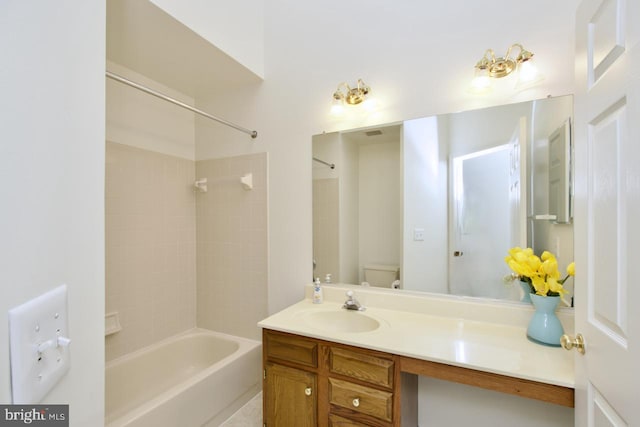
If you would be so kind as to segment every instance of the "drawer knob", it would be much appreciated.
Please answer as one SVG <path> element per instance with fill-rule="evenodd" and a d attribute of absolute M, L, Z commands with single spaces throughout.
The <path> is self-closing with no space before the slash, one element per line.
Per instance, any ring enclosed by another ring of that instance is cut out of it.
<path fill-rule="evenodd" d="M 312 389 L 309 387 L 305 388 L 305 392 L 304 390 L 306 396 L 310 396 L 312 393 Z"/>
<path fill-rule="evenodd" d="M 355 398 L 354 400 L 353 398 L 352 405 L 356 408 L 360 406 L 360 402 L 359 398 Z"/>

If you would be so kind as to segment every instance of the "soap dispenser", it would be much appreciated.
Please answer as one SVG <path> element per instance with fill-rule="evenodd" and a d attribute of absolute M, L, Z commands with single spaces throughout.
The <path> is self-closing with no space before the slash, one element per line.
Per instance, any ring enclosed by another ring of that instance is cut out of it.
<path fill-rule="evenodd" d="M 319 277 L 316 277 L 314 281 L 313 297 L 312 302 L 315 304 L 319 304 L 323 303 L 323 291 L 321 286 L 320 279 Z"/>

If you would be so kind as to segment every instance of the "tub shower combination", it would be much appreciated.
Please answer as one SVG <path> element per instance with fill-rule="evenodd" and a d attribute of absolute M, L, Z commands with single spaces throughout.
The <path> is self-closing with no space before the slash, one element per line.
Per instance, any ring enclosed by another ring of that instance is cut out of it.
<path fill-rule="evenodd" d="M 258 393 L 261 388 L 261 342 L 202 329 L 195 328 L 107 363 L 105 372 L 106 390 L 105 427 L 134 427 L 217 426 Z"/>

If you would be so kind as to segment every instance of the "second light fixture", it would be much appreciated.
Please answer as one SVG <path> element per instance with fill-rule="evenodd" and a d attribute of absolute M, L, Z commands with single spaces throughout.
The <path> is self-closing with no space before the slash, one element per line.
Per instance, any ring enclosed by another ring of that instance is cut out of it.
<path fill-rule="evenodd" d="M 491 49 L 487 49 L 482 58 L 475 64 L 475 75 L 472 86 L 477 89 L 481 89 L 488 88 L 491 84 L 491 79 L 505 77 L 509 75 L 517 69 L 519 74 L 517 86 L 537 81 L 540 77 L 540 75 L 532 64 L 531 61 L 533 53 L 527 50 L 520 43 L 515 43 L 509 47 L 505 55 L 497 58 L 495 52 Z M 517 56 L 511 56 L 515 48 L 519 49 Z"/>

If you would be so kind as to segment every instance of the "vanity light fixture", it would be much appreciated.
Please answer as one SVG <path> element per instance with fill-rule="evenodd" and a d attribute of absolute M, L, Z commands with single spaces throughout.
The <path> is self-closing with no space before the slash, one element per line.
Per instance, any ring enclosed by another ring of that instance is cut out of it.
<path fill-rule="evenodd" d="M 487 49 L 483 56 L 475 65 L 475 75 L 471 86 L 478 91 L 482 91 L 487 89 L 491 86 L 492 78 L 501 78 L 509 75 L 518 69 L 518 81 L 516 85 L 518 87 L 539 81 L 542 77 L 531 61 L 534 54 L 527 50 L 519 43 L 515 43 L 509 47 L 505 55 L 501 57 L 496 57 L 495 52 L 491 49 Z M 516 48 L 520 50 L 517 56 L 512 56 L 512 52 Z"/>
<path fill-rule="evenodd" d="M 333 95 L 332 107 L 331 109 L 333 114 L 338 114 L 342 112 L 345 104 L 350 105 L 357 105 L 364 102 L 371 89 L 362 79 L 358 79 L 355 87 L 351 87 L 345 82 L 340 83 Z"/>

